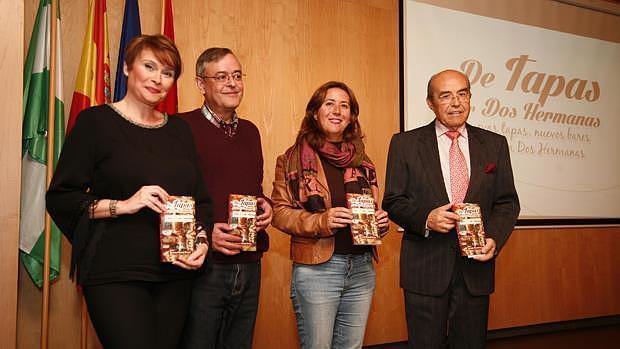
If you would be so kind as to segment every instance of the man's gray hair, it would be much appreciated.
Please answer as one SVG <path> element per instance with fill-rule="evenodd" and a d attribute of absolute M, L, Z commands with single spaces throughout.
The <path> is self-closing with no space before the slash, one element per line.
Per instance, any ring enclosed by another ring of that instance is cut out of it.
<path fill-rule="evenodd" d="M 196 75 L 202 77 L 208 63 L 218 61 L 228 54 L 235 55 L 229 48 L 213 47 L 205 50 L 198 58 L 196 64 Z"/>

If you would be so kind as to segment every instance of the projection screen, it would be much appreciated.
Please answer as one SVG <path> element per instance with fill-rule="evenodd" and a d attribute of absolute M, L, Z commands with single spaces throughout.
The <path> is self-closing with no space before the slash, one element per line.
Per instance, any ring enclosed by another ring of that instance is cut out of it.
<path fill-rule="evenodd" d="M 576 220 L 613 223 L 620 223 L 620 72 L 620 44 L 440 7 L 411 0 L 403 0 L 401 32 L 401 64 L 402 126 L 404 131 L 428 124 L 435 118 L 425 101 L 427 81 L 432 74 L 445 69 L 460 70 L 469 76 L 472 86 L 472 110 L 468 123 L 505 135 L 508 140 L 517 189 L 522 207 L 520 220 Z"/>

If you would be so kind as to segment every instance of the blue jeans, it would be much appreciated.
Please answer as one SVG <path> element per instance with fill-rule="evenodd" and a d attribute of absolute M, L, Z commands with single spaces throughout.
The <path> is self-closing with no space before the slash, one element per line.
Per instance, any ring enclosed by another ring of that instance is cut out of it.
<path fill-rule="evenodd" d="M 363 341 L 367 320 L 375 287 L 375 272 L 370 252 L 362 255 L 333 255 L 329 261 L 316 265 L 293 264 L 291 291 L 291 297 L 296 315 L 300 345 L 302 349 L 329 349 L 362 348 Z"/>
<path fill-rule="evenodd" d="M 220 264 L 210 263 L 206 264 L 204 272 L 194 281 L 190 308 L 183 338 L 183 348 L 194 349 L 251 349 L 259 299 L 261 267 L 260 262 L 255 263 L 233 264 Z"/>

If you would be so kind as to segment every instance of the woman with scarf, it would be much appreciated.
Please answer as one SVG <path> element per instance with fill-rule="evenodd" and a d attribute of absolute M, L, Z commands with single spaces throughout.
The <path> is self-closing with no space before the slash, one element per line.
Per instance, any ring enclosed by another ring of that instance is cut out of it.
<path fill-rule="evenodd" d="M 342 82 L 330 81 L 318 88 L 309 101 L 295 144 L 277 159 L 272 197 L 274 212 L 272 225 L 291 236 L 291 257 L 293 264 L 291 287 L 291 295 L 296 317 L 301 349 L 344 348 L 361 348 L 375 284 L 375 273 L 372 260 L 376 253 L 375 248 L 367 245 L 353 245 L 351 233 L 352 214 L 346 203 L 346 193 L 372 193 L 376 202 L 378 191 L 375 167 L 364 151 L 361 128 L 358 120 L 359 106 L 352 90 Z M 381 233 L 387 232 L 388 220 L 386 211 L 376 210 L 375 216 Z"/>

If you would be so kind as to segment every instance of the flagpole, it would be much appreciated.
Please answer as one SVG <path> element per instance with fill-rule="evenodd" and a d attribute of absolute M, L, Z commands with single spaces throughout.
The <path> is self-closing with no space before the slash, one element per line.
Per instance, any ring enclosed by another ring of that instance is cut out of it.
<path fill-rule="evenodd" d="M 55 103 L 56 63 L 57 25 L 56 21 L 57 13 L 57 0 L 51 0 L 50 19 L 50 50 L 49 81 L 48 129 L 47 132 L 47 170 L 46 189 L 49 185 L 53 174 L 54 165 L 54 151 Z M 51 220 L 49 214 L 45 213 L 45 226 L 44 235 L 45 239 L 44 252 L 43 284 L 40 349 L 47 349 L 48 345 L 49 317 L 50 279 L 50 263 L 51 229 Z"/>
<path fill-rule="evenodd" d="M 88 313 L 83 294 L 81 287 L 79 293 L 80 293 L 81 305 L 81 322 L 80 347 L 81 349 L 85 349 L 87 348 L 88 338 L 87 333 L 88 335 Z"/>
<path fill-rule="evenodd" d="M 166 0 L 162 0 L 161 3 L 162 4 L 161 9 L 162 9 L 161 18 L 160 34 L 164 35 L 165 22 L 166 4 Z"/>

